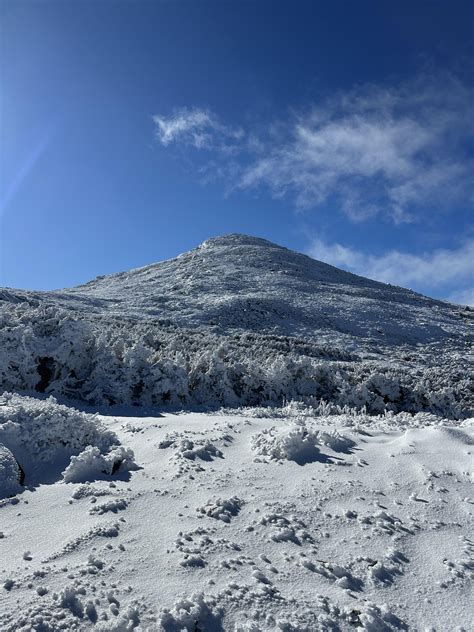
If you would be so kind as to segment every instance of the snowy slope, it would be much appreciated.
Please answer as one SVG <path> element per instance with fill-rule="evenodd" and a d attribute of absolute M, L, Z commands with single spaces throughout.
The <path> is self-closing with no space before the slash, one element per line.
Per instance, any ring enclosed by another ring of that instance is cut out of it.
<path fill-rule="evenodd" d="M 250 410 L 231 415 L 180 414 L 157 417 L 103 417 L 102 422 L 117 434 L 124 445 L 133 450 L 142 469 L 127 479 L 115 476 L 83 484 L 58 482 L 33 488 L 0 504 L 2 535 L 0 539 L 0 628 L 3 632 L 78 630 L 101 632 L 265 632 L 275 630 L 293 632 L 433 630 L 448 632 L 472 630 L 472 580 L 474 544 L 469 532 L 473 514 L 471 467 L 474 436 L 471 422 L 453 423 L 426 415 L 413 418 L 408 415 L 376 418 L 348 415 L 310 416 L 289 408 L 277 417 Z"/>
<path fill-rule="evenodd" d="M 100 277 L 82 286 L 41 296 L 69 308 L 143 317 L 147 316 L 169 320 L 182 326 L 213 325 L 223 332 L 235 328 L 247 331 L 266 332 L 313 338 L 322 335 L 344 334 L 370 339 L 383 344 L 413 343 L 458 338 L 465 329 L 462 308 L 431 299 L 402 288 L 388 285 L 354 275 L 262 239 L 238 234 L 233 234 L 208 240 L 195 249 L 174 259 L 126 272 Z"/>
<path fill-rule="evenodd" d="M 471 631 L 474 540 L 472 526 L 473 401 L 471 311 L 353 275 L 259 239 L 231 234 L 211 240 L 173 260 L 97 279 L 81 287 L 51 293 L 0 289 L 0 389 L 9 390 L 0 399 L 0 632 L 131 632 L 322 632 Z"/>

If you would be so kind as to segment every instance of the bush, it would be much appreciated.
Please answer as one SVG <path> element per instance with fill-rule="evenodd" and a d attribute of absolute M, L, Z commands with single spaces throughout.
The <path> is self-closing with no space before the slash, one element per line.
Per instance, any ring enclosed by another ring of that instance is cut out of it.
<path fill-rule="evenodd" d="M 443 357 L 443 366 L 439 367 L 439 351 L 426 349 L 420 357 L 413 354 L 408 361 L 405 349 L 387 348 L 379 361 L 351 354 L 343 349 L 293 337 L 243 332 L 220 334 L 204 327 L 191 330 L 158 320 L 136 320 L 95 314 L 85 315 L 56 307 L 0 302 L 0 386 L 7 390 L 25 392 L 37 391 L 102 405 L 119 404 L 157 406 L 280 406 L 289 399 L 315 404 L 323 400 L 334 405 L 364 408 L 371 414 L 379 414 L 385 411 L 430 412 L 449 418 L 462 418 L 472 415 L 472 381 L 469 377 L 467 361 L 459 353 L 453 352 Z"/>

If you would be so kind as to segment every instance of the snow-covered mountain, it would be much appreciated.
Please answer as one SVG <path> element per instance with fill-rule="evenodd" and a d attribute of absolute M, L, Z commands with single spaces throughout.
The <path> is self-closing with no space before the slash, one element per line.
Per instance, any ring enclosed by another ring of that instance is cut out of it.
<path fill-rule="evenodd" d="M 408 290 L 359 277 L 261 239 L 235 234 L 208 240 L 195 249 L 177 258 L 130 271 L 101 277 L 79 287 L 53 292 L 2 291 L 0 303 L 0 386 L 13 391 L 40 391 L 104 404 L 209 405 L 275 404 L 289 398 L 315 402 L 321 399 L 342 406 L 366 407 L 374 413 L 385 410 L 430 411 L 459 418 L 470 408 L 468 360 L 472 311 L 425 297 Z"/>
<path fill-rule="evenodd" d="M 227 332 L 232 329 L 314 338 L 328 337 L 332 340 L 339 336 L 339 343 L 354 337 L 384 344 L 412 343 L 462 339 L 467 334 L 466 319 L 469 315 L 463 308 L 428 298 L 406 289 L 377 282 L 352 274 L 262 239 L 239 234 L 209 239 L 195 249 L 176 258 L 125 272 L 99 277 L 82 286 L 57 292 L 33 293 L 36 299 L 55 303 L 69 309 L 117 315 L 166 319 L 181 326 L 190 327 L 205 325 Z"/>

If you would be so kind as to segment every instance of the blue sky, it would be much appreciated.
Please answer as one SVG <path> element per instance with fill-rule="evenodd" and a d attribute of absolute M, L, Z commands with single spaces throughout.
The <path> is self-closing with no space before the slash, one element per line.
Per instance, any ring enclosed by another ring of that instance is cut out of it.
<path fill-rule="evenodd" d="M 1 126 L 0 286 L 51 289 L 74 285 L 94 277 L 172 257 L 215 235 L 236 231 L 261 236 L 366 276 L 406 286 L 433 296 L 472 303 L 474 236 L 472 221 L 473 183 L 474 4 L 470 1 L 250 2 L 62 2 L 5 0 L 0 4 Z"/>

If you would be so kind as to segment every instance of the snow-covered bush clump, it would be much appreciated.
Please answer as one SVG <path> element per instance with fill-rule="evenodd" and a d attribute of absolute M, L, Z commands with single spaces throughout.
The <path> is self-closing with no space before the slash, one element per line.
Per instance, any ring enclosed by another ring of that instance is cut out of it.
<path fill-rule="evenodd" d="M 349 438 L 342 435 L 335 430 L 329 431 L 321 431 L 309 428 L 303 421 L 299 420 L 296 424 L 286 425 L 278 429 L 274 427 L 264 430 L 252 437 L 252 449 L 259 455 L 277 461 L 290 460 L 302 465 L 306 463 L 327 459 L 326 455 L 321 454 L 320 447 L 325 446 L 336 452 L 348 452 L 355 446 L 355 442 Z"/>
<path fill-rule="evenodd" d="M 232 517 L 237 515 L 240 511 L 244 503 L 243 500 L 235 496 L 228 499 L 219 498 L 215 500 L 209 500 L 206 505 L 198 508 L 197 511 L 212 518 L 220 520 L 224 522 L 229 523 Z"/>
<path fill-rule="evenodd" d="M 217 605 L 217 601 L 212 597 L 201 593 L 197 593 L 188 598 L 179 599 L 174 605 L 172 609 L 163 608 L 159 618 L 160 630 L 167 632 L 194 632 L 198 629 L 207 630 L 217 630 L 222 629 L 221 621 L 223 614 L 222 609 Z"/>
<path fill-rule="evenodd" d="M 20 482 L 20 474 L 25 476 L 25 484 L 34 484 L 58 478 L 61 471 L 71 460 L 62 477 L 67 481 L 84 481 L 134 468 L 134 460 L 132 451 L 121 447 L 117 436 L 103 425 L 97 415 L 88 414 L 60 404 L 52 397 L 43 400 L 6 393 L 0 399 L 0 445 L 2 446 L 0 472 L 0 496 L 12 495 L 21 489 L 11 481 Z"/>
<path fill-rule="evenodd" d="M 136 468 L 133 451 L 129 448 L 126 449 L 122 446 L 113 447 L 108 453 L 102 454 L 98 447 L 89 446 L 77 456 L 72 456 L 70 463 L 63 473 L 64 482 L 82 483 L 95 480 L 102 477 L 103 474 L 110 475 L 120 472 L 125 472 Z"/>
<path fill-rule="evenodd" d="M 21 491 L 20 481 L 21 479 L 21 472 L 18 464 L 11 451 L 0 443 L 0 499 L 9 496 L 11 496 Z"/>
<path fill-rule="evenodd" d="M 222 458 L 223 454 L 219 448 L 207 438 L 196 438 L 192 439 L 183 436 L 176 432 L 174 433 L 168 433 L 158 445 L 158 449 L 174 448 L 174 455 L 179 458 L 183 458 L 192 461 L 199 459 L 206 461 L 210 461 L 216 458 Z"/>
<path fill-rule="evenodd" d="M 252 438 L 252 448 L 258 455 L 266 457 L 272 460 L 290 460 L 302 464 L 319 460 L 320 456 L 319 443 L 319 435 L 318 431 L 314 431 L 307 428 L 302 424 L 288 426 L 278 430 L 274 428 L 263 431 Z"/>
<path fill-rule="evenodd" d="M 50 397 L 45 400 L 40 400 L 30 397 L 25 397 L 14 394 L 4 393 L 0 407 L 0 440 L 14 452 L 18 449 L 27 452 L 36 459 L 44 462 L 51 461 L 64 454 L 68 455 L 77 454 L 90 444 L 105 452 L 114 445 L 118 444 L 118 439 L 116 435 L 105 427 L 96 415 L 88 414 L 58 403 L 54 397 Z"/>

